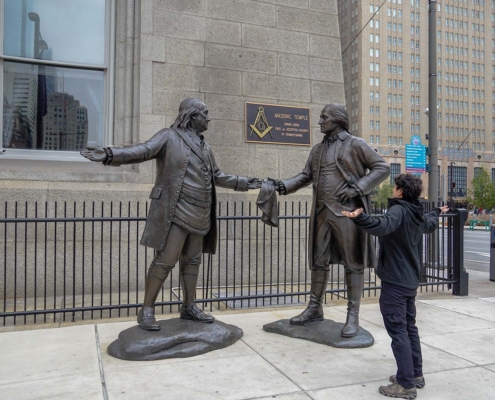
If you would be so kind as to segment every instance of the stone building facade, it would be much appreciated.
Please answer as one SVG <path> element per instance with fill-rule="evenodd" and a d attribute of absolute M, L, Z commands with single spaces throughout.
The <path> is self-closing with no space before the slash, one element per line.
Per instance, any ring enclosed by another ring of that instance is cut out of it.
<path fill-rule="evenodd" d="M 113 65 L 106 72 L 106 85 L 113 86 L 113 101 L 105 111 L 105 118 L 112 118 L 111 131 L 105 133 L 105 145 L 128 146 L 148 140 L 156 131 L 173 123 L 181 99 L 195 97 L 207 102 L 212 120 L 206 137 L 214 152 L 219 166 L 230 173 L 262 177 L 287 177 L 300 171 L 309 153 L 310 147 L 254 144 L 244 142 L 244 104 L 250 102 L 307 107 L 311 109 L 313 144 L 321 139 L 317 123 L 322 106 L 330 102 L 345 103 L 336 0 L 143 0 L 109 1 L 111 5 L 114 46 Z M 154 179 L 153 162 L 118 168 L 112 168 L 88 162 L 79 157 L 46 160 L 37 156 L 20 159 L 0 155 L 0 201 L 75 201 L 146 200 Z M 237 196 L 224 190 L 220 195 Z"/>

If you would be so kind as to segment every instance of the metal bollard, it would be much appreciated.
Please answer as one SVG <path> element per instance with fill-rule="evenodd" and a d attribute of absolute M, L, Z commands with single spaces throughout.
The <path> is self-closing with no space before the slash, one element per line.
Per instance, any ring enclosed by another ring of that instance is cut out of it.
<path fill-rule="evenodd" d="M 495 224 L 491 224 L 490 235 L 490 275 L 489 277 L 490 281 L 495 282 Z"/>

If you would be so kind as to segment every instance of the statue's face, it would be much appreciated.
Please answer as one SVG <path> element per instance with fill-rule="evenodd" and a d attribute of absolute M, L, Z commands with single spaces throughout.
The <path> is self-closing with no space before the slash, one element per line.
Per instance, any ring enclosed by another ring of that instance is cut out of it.
<path fill-rule="evenodd" d="M 202 106 L 193 117 L 192 115 L 191 122 L 191 128 L 195 131 L 200 133 L 206 131 L 208 128 L 208 124 L 210 121 L 207 108 L 205 104 L 203 108 Z"/>
<path fill-rule="evenodd" d="M 333 119 L 333 115 L 331 111 L 331 106 L 327 106 L 322 110 L 318 124 L 320 125 L 321 131 L 323 134 L 327 134 L 331 132 L 336 129 L 338 125 Z"/>

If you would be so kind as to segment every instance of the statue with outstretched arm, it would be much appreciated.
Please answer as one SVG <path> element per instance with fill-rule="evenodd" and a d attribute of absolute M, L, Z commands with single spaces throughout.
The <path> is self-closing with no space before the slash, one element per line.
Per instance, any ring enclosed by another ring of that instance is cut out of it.
<path fill-rule="evenodd" d="M 90 160 L 112 166 L 139 163 L 154 159 L 156 163 L 156 175 L 155 184 L 150 194 L 151 204 L 141 244 L 156 250 L 156 254 L 150 266 L 146 280 L 144 303 L 138 314 L 137 322 L 142 329 L 153 331 L 161 329 L 154 316 L 154 304 L 161 288 L 175 264 L 179 261 L 181 283 L 183 290 L 183 304 L 180 311 L 180 318 L 197 322 L 210 323 L 214 321 L 214 317 L 204 313 L 195 303 L 195 294 L 202 253 L 214 254 L 216 250 L 217 233 L 216 218 L 216 186 L 242 191 L 259 188 L 262 182 L 257 179 L 223 173 L 216 163 L 211 149 L 204 139 L 203 133 L 207 130 L 210 119 L 207 106 L 201 100 L 190 98 L 182 101 L 179 108 L 179 113 L 173 125 L 158 132 L 147 142 L 127 148 L 96 148 L 82 151 L 81 155 Z"/>
<path fill-rule="evenodd" d="M 354 337 L 359 331 L 359 307 L 364 284 L 364 269 L 376 267 L 376 258 L 374 242 L 371 236 L 357 228 L 349 219 L 343 216 L 342 211 L 351 211 L 362 206 L 368 212 L 370 208 L 370 192 L 389 176 L 390 170 L 389 166 L 364 140 L 349 133 L 349 121 L 347 112 L 344 106 L 337 104 L 329 104 L 323 108 L 319 120 L 323 141 L 314 146 L 302 172 L 291 178 L 277 181 L 276 187 L 281 195 L 293 193 L 302 188 L 311 184 L 313 189 L 313 198 L 308 245 L 308 260 L 311 271 L 311 286 L 310 301 L 305 311 L 290 320 L 291 324 L 304 325 L 314 321 L 323 321 L 323 303 L 329 278 L 330 264 L 344 264 L 348 304 L 346 322 L 341 332 L 342 337 Z"/>

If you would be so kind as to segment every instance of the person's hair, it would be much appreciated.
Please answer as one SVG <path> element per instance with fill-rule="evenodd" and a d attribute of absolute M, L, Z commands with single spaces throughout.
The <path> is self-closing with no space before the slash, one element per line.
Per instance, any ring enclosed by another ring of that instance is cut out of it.
<path fill-rule="evenodd" d="M 192 116 L 194 115 L 204 108 L 205 106 L 203 102 L 195 98 L 187 98 L 181 102 L 179 109 L 179 113 L 175 121 L 171 126 L 173 128 L 177 128 L 186 129 L 190 123 Z"/>
<path fill-rule="evenodd" d="M 329 105 L 330 106 L 329 110 L 331 115 L 332 115 L 334 121 L 343 129 L 347 131 L 349 131 L 349 119 L 347 111 L 344 105 L 334 103 Z"/>
<path fill-rule="evenodd" d="M 403 198 L 407 200 L 418 200 L 423 190 L 423 184 L 422 179 L 418 177 L 411 174 L 400 174 L 394 178 L 394 182 L 397 189 L 401 189 Z"/>

